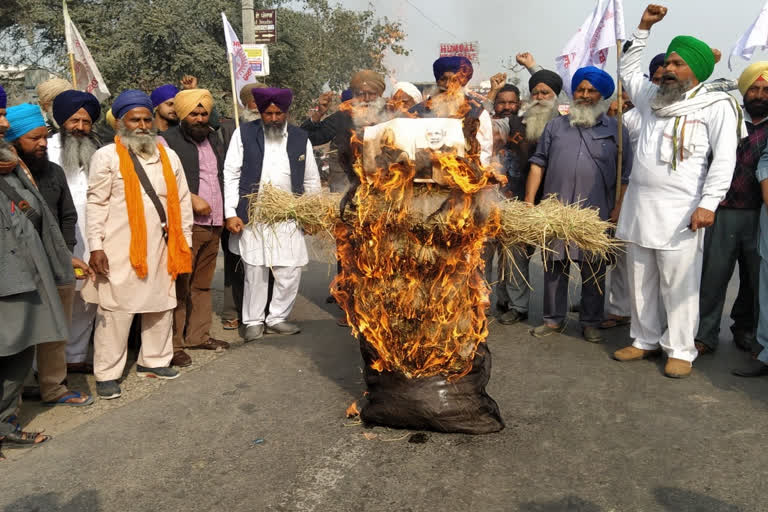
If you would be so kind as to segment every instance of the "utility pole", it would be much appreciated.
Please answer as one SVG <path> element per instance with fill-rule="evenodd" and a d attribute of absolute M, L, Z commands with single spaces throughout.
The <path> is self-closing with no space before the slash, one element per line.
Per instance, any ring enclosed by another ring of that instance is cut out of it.
<path fill-rule="evenodd" d="M 254 6 L 254 0 L 242 0 L 242 15 L 243 37 L 243 43 L 250 44 L 255 43 L 255 29 Z"/>

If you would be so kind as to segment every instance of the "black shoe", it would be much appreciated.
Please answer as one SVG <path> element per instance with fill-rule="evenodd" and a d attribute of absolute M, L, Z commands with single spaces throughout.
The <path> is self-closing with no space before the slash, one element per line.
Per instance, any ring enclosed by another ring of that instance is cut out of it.
<path fill-rule="evenodd" d="M 583 337 L 587 342 L 594 343 L 602 343 L 604 339 L 598 327 L 590 326 L 584 326 L 582 331 Z"/>
<path fill-rule="evenodd" d="M 110 380 L 106 381 L 96 381 L 97 392 L 98 396 L 102 399 L 112 399 L 117 398 L 121 396 L 121 388 L 116 380 Z"/>
<path fill-rule="evenodd" d="M 177 378 L 180 374 L 178 370 L 168 367 L 148 368 L 137 364 L 136 372 L 139 377 L 150 378 L 154 378 L 166 380 L 171 380 Z"/>
<path fill-rule="evenodd" d="M 747 352 L 751 352 L 756 344 L 756 337 L 752 332 L 740 331 L 733 331 L 733 340 L 736 347 L 743 351 Z"/>
<path fill-rule="evenodd" d="M 768 376 L 768 365 L 758 360 L 751 360 L 749 365 L 743 368 L 732 370 L 733 375 L 741 377 L 750 378 Z"/>
<path fill-rule="evenodd" d="M 499 323 L 506 325 L 512 325 L 525 320 L 528 318 L 528 314 L 511 309 L 504 313 L 499 316 Z"/>

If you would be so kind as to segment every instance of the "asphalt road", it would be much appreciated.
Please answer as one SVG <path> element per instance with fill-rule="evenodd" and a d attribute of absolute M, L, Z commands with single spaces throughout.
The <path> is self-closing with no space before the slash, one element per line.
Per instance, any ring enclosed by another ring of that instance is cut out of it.
<path fill-rule="evenodd" d="M 628 342 L 628 328 L 614 329 L 604 346 L 582 342 L 575 318 L 566 333 L 538 341 L 526 333 L 540 318 L 540 297 L 535 298 L 530 325 L 491 325 L 488 343 L 494 359 L 489 392 L 499 403 L 507 427 L 500 433 L 482 436 L 429 434 L 425 444 L 408 443 L 410 432 L 366 427 L 344 417 L 344 409 L 363 392 L 361 360 L 354 338 L 334 324 L 335 306 L 324 304 L 330 271 L 327 265 L 315 262 L 305 272 L 295 316 L 304 329 L 298 336 L 269 338 L 234 349 L 142 398 L 113 409 L 1 465 L 0 510 L 8 512 L 37 511 L 503 511 L 543 512 L 678 511 L 767 511 L 765 483 L 768 479 L 765 433 L 768 422 L 768 380 L 739 380 L 728 373 L 747 358 L 733 347 L 726 328 L 719 353 L 699 359 L 692 377 L 681 382 L 663 377 L 661 362 L 617 363 L 608 354 Z"/>

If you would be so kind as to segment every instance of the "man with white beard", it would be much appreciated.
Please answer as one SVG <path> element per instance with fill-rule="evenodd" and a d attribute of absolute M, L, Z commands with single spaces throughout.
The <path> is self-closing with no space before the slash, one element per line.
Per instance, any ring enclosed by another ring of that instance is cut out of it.
<path fill-rule="evenodd" d="M 644 77 L 641 62 L 651 26 L 665 18 L 667 8 L 651 4 L 646 9 L 621 62 L 621 73 L 628 92 L 643 122 L 635 154 L 635 168 L 618 225 L 617 236 L 628 241 L 628 267 L 632 306 L 631 335 L 635 340 L 632 345 L 616 351 L 613 356 L 620 361 L 640 360 L 660 354 L 662 349 L 669 355 L 664 372 L 668 377 L 683 378 L 690 375 L 697 351 L 694 341 L 699 315 L 699 295 L 703 255 L 704 229 L 713 224 L 717 207 L 728 191 L 736 163 L 736 151 L 739 138 L 746 132 L 741 111 L 734 98 L 725 93 L 708 91 L 700 86 L 713 72 L 716 60 L 714 53 L 706 43 L 689 36 L 679 36 L 673 39 L 666 52 L 665 69 L 659 86 L 652 84 Z"/>
<path fill-rule="evenodd" d="M 100 106 L 97 98 L 89 93 L 73 90 L 68 90 L 61 93 L 54 99 L 52 107 L 53 118 L 60 127 L 60 131 L 52 136 L 48 142 L 48 152 L 49 160 L 62 166 L 77 214 L 77 223 L 75 232 L 76 242 L 72 255 L 83 260 L 89 260 L 89 253 L 86 233 L 86 210 L 89 166 L 91 158 L 101 145 L 99 140 L 92 131 L 92 127 L 100 115 Z M 92 367 L 86 362 L 89 341 L 92 333 L 97 306 L 83 302 L 80 292 L 82 284 L 78 281 L 72 304 L 72 314 L 69 337 L 66 349 L 67 373 L 92 373 Z"/>
<path fill-rule="evenodd" d="M 130 90 L 121 93 L 111 107 L 117 122 L 117 134 L 114 142 L 98 150 L 91 160 L 86 212 L 87 218 L 87 239 L 90 251 L 90 265 L 96 274 L 96 279 L 87 283 L 81 292 L 84 301 L 98 305 L 94 338 L 94 371 L 99 396 L 104 399 L 118 398 L 122 392 L 117 381 L 122 375 L 126 361 L 128 336 L 134 315 L 141 314 L 141 347 L 137 361 L 137 375 L 148 378 L 173 379 L 179 376 L 178 370 L 168 367 L 173 355 L 172 329 L 173 311 L 177 304 L 175 280 L 177 276 L 192 271 L 191 254 L 193 215 L 190 195 L 181 162 L 175 152 L 159 144 L 153 128 L 152 100 L 142 91 Z"/>
<path fill-rule="evenodd" d="M 527 67 L 532 76 L 528 82 L 530 98 L 522 107 L 519 116 L 509 116 L 507 155 L 522 158 L 522 165 L 515 174 L 507 172 L 508 182 L 505 191 L 506 196 L 524 200 L 526 183 L 529 167 L 528 156 L 534 151 L 547 123 L 560 115 L 557 108 L 557 100 L 562 88 L 562 79 L 555 73 L 538 66 L 530 53 L 517 54 L 517 62 Z M 506 325 L 511 325 L 527 319 L 530 299 L 530 259 L 535 249 L 529 246 L 522 246 L 513 248 L 511 256 L 512 262 L 506 261 L 506 254 L 499 260 L 504 265 L 505 271 L 496 288 L 497 306 L 500 311 L 499 322 Z M 535 203 L 540 198 L 540 194 L 536 194 Z"/>
<path fill-rule="evenodd" d="M 616 221 L 621 207 L 621 195 L 616 198 L 616 177 L 618 127 L 616 120 L 605 116 L 614 87 L 613 79 L 604 71 L 591 66 L 576 70 L 571 85 L 573 100 L 569 115 L 556 118 L 548 123 L 530 160 L 531 165 L 526 185 L 525 201 L 532 205 L 542 182 L 544 195 L 554 195 L 565 204 L 577 204 L 581 207 L 597 209 L 602 220 Z M 584 340 L 595 343 L 603 340 L 598 328 L 603 318 L 605 260 L 583 252 L 574 245 L 556 241 L 551 247 L 544 275 L 544 323 L 530 332 L 534 337 L 544 337 L 563 330 L 568 309 L 568 288 L 570 265 L 572 261 L 580 265 L 582 281 L 580 318 Z M 624 152 L 621 194 L 625 190 L 631 170 L 632 160 L 631 152 Z M 624 128 L 624 137 L 629 137 Z"/>

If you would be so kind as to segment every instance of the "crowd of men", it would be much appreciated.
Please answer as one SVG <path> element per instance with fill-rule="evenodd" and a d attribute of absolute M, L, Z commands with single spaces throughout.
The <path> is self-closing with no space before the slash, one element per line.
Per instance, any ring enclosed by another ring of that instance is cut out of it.
<path fill-rule="evenodd" d="M 99 398 L 119 398 L 132 327 L 141 333 L 136 372 L 144 378 L 172 379 L 193 362 L 188 350 L 227 350 L 230 344 L 211 337 L 212 307 L 211 289 L 219 248 L 224 252 L 225 302 L 222 318 L 224 329 L 239 329 L 246 342 L 269 333 L 291 335 L 302 328 L 288 321 L 308 257 L 304 236 L 293 221 L 270 226 L 249 222 L 249 199 L 265 183 L 296 194 L 318 193 L 322 185 L 313 147 L 331 142 L 335 156 L 329 181 L 332 190 L 347 190 L 342 211 L 356 190 L 352 137 L 371 125 L 397 117 L 463 117 L 467 145 L 483 165 L 507 177 L 500 194 L 534 205 L 545 196 L 599 211 L 600 218 L 616 225 L 616 237 L 628 241 L 627 250 L 611 263 L 561 241 L 547 251 L 543 284 L 543 323 L 529 332 L 538 339 L 564 330 L 569 309 L 568 287 L 571 264 L 579 265 L 582 280 L 579 314 L 584 340 L 597 343 L 603 340 L 602 330 L 629 324 L 633 343 L 612 355 L 620 362 L 635 361 L 666 353 L 665 375 L 676 378 L 689 376 L 696 356 L 716 350 L 727 285 L 738 261 L 741 287 L 732 311 L 734 344 L 752 355 L 748 366 L 733 373 L 747 378 L 768 375 L 768 218 L 764 205 L 768 194 L 768 62 L 755 62 L 735 81 L 709 81 L 720 53 L 692 36 L 675 37 L 664 54 L 653 57 L 645 74 L 645 48 L 652 26 L 665 18 L 666 8 L 650 4 L 623 52 L 620 72 L 626 93 L 611 106 L 616 84 L 608 73 L 592 66 L 577 70 L 570 85 L 524 52 L 516 60 L 529 70 L 528 99 L 502 75 L 493 76 L 490 94 L 483 98 L 466 87 L 473 74 L 472 63 L 461 57 L 443 57 L 434 62 L 435 90 L 427 96 L 410 83 L 397 83 L 390 98 L 384 99 L 384 76 L 368 69 L 354 73 L 340 109 L 326 116 L 333 93 L 323 95 L 301 127 L 289 123 L 292 90 L 249 84 L 239 92 L 244 108 L 238 123 L 219 118 L 211 93 L 186 76 L 180 90 L 168 83 L 150 93 L 129 89 L 118 95 L 104 115 L 115 136 L 105 144 L 94 129 L 102 115 L 98 99 L 57 78 L 39 86 L 39 105 L 25 103 L 7 108 L 5 92 L 0 88 L 0 303 L 5 323 L 0 339 L 0 443 L 32 444 L 48 441 L 47 434 L 22 431 L 16 416 L 25 380 L 34 366 L 42 402 L 54 406 L 89 406 L 94 397 L 66 386 L 67 373 L 94 373 Z M 512 325 L 528 318 L 531 284 L 529 268 L 533 247 L 517 247 L 510 256 L 489 240 L 486 253 L 487 280 L 494 285 L 500 324 Z M 619 101 L 623 108 L 623 152 L 619 146 L 619 122 L 611 115 Z M 565 87 L 572 99 L 567 115 L 561 115 L 557 99 Z M 744 106 L 727 92 L 738 88 Z M 93 363 L 87 362 L 92 339 Z"/>

